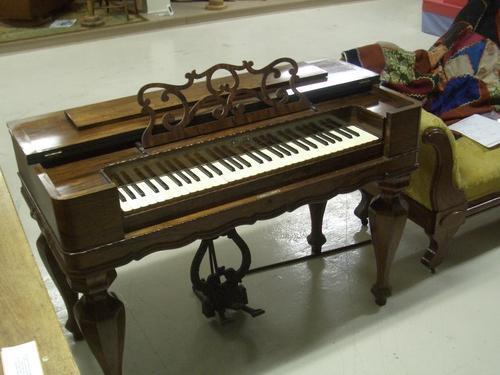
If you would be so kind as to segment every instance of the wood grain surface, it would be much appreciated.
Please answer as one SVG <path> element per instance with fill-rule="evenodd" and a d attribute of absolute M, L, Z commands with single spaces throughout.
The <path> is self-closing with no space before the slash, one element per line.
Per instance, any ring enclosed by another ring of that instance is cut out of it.
<path fill-rule="evenodd" d="M 12 346 L 35 340 L 37 344 L 45 375 L 64 375 L 80 374 L 75 364 L 59 323 L 22 228 L 0 170 L 0 209 L 2 213 L 0 218 L 0 280 L 0 347 Z M 0 375 L 4 374 L 0 365 Z"/>

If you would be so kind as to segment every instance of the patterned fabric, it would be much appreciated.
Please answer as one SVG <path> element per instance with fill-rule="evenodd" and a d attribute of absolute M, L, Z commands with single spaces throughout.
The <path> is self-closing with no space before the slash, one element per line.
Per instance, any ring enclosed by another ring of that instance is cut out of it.
<path fill-rule="evenodd" d="M 482 113 L 500 109 L 500 51 L 499 47 L 500 31 L 500 0 L 470 0 L 459 14 L 450 28 L 429 50 L 406 51 L 393 44 L 383 42 L 345 51 L 342 58 L 347 61 L 379 73 L 383 84 L 387 86 L 424 102 L 425 109 L 441 117 L 444 121 L 451 123 L 475 113 Z"/>

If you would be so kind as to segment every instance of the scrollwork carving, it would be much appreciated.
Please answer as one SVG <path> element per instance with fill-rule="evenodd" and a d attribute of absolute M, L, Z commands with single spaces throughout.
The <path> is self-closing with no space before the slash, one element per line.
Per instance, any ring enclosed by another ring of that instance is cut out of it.
<path fill-rule="evenodd" d="M 142 144 L 145 148 L 169 142 L 180 138 L 185 128 L 189 126 L 194 118 L 201 113 L 206 114 L 208 109 L 213 121 L 220 121 L 232 118 L 233 124 L 240 124 L 245 123 L 245 115 L 248 111 L 247 105 L 241 102 L 241 98 L 254 99 L 258 102 L 262 102 L 269 110 L 266 116 L 271 117 L 312 107 L 308 99 L 297 90 L 298 74 L 298 63 L 290 58 L 284 57 L 275 60 L 261 69 L 255 69 L 253 61 L 243 61 L 241 65 L 223 64 L 217 64 L 201 73 L 194 70 L 185 74 L 186 82 L 182 85 L 177 85 L 161 83 L 151 83 L 144 86 L 138 92 L 137 99 L 143 114 L 149 117 L 149 123 L 142 136 Z M 189 88 L 198 80 L 204 79 L 207 95 L 193 103 L 189 101 L 185 94 L 185 90 Z M 159 99 L 163 103 L 175 100 L 180 104 L 175 106 L 176 116 L 169 109 L 165 112 L 154 108 L 150 94 L 154 89 L 159 91 Z M 241 87 L 240 75 L 243 71 L 251 75 L 260 76 L 260 86 L 253 88 Z M 287 87 L 281 86 L 274 87 L 270 81 L 272 77 L 276 81 L 285 74 L 289 75 Z M 217 83 L 214 76 L 223 72 L 227 73 L 224 81 Z M 158 125 L 162 127 L 160 134 L 154 134 L 153 130 Z M 288 66 L 288 71 L 283 67 Z"/>

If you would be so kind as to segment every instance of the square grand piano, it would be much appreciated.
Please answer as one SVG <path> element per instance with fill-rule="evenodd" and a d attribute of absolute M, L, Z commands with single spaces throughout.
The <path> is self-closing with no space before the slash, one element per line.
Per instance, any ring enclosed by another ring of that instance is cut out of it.
<path fill-rule="evenodd" d="M 325 240 L 321 227 L 326 201 L 337 194 L 353 191 L 370 182 L 377 182 L 382 193 L 371 203 L 369 215 L 378 276 L 372 289 L 376 302 L 382 306 L 390 294 L 389 271 L 406 219 L 406 210 L 399 197 L 416 165 L 417 141 L 420 107 L 417 102 L 376 84 L 376 76 L 360 68 L 329 60 L 299 64 L 288 58 L 281 58 L 260 69 L 245 61 L 241 65 L 219 64 L 201 73 L 194 71 L 186 74 L 186 83 L 179 85 L 156 83 L 143 86 L 137 95 L 13 122 L 10 126 L 24 196 L 42 232 L 36 245 L 64 300 L 68 311 L 66 327 L 78 339 L 85 338 L 106 374 L 121 374 L 125 331 L 125 311 L 123 303 L 108 290 L 116 275 L 116 268 L 156 251 L 174 249 L 201 239 L 191 270 L 192 287 L 202 301 L 203 311 L 208 317 L 217 313 L 222 319 L 226 309 L 241 309 L 255 316 L 264 311 L 249 308 L 242 279 L 250 266 L 250 252 L 235 227 L 274 217 L 307 204 L 311 214 L 311 233 L 307 239 L 314 253 L 320 253 Z M 213 239 L 222 235 L 232 238 L 242 255 L 242 264 L 237 270 L 220 267 L 216 261 Z M 210 258 L 213 272 L 204 280 L 199 275 L 199 266 L 206 253 Z"/>

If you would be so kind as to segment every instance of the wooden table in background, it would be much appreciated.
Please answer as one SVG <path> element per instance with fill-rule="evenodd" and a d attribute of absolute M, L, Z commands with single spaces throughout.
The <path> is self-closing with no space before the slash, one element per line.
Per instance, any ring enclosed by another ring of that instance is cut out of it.
<path fill-rule="evenodd" d="M 40 358 L 48 358 L 42 364 L 45 375 L 68 375 L 79 374 L 79 370 L 75 364 L 62 330 L 32 254 L 1 172 L 0 173 L 0 237 L 0 347 L 14 346 L 34 340 L 37 342 Z M 0 375 L 4 374 L 0 364 Z"/>

